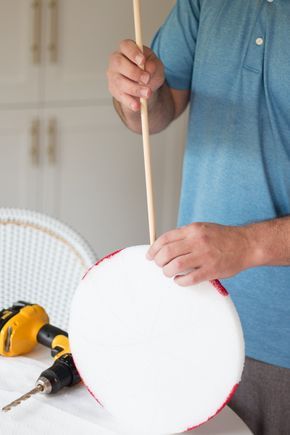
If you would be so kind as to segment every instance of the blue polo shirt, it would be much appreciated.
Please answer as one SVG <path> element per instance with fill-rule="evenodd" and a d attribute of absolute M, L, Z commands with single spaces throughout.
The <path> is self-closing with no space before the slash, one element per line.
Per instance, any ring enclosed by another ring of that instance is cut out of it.
<path fill-rule="evenodd" d="M 169 17 L 157 34 L 153 42 L 153 48 L 164 63 L 167 81 L 171 88 L 191 90 L 191 98 L 187 145 L 185 151 L 179 220 L 179 226 L 197 221 L 212 222 L 227 225 L 241 225 L 290 215 L 290 0 L 178 0 Z M 239 312 L 245 335 L 247 356 L 276 365 L 290 368 L 290 267 L 260 267 L 245 271 L 230 279 L 222 280 L 233 299 Z"/>

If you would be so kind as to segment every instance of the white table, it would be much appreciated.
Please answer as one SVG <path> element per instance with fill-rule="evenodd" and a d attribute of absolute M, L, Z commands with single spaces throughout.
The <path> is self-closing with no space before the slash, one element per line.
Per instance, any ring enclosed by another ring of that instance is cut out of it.
<path fill-rule="evenodd" d="M 113 435 L 124 434 L 128 432 L 119 429 L 111 416 L 101 408 L 81 384 L 54 395 L 47 396 L 39 394 L 8 413 L 0 413 L 0 434 L 13 435 L 63 435 L 67 434 L 74 435 Z M 27 357 L 9 358 L 0 357 L 0 408 L 33 388 L 35 381 L 42 371 L 52 365 L 53 361 L 50 357 L 47 349 L 39 348 Z M 185 434 L 204 435 L 251 435 L 250 431 L 246 426 L 227 406 L 218 416 L 199 428 Z"/>

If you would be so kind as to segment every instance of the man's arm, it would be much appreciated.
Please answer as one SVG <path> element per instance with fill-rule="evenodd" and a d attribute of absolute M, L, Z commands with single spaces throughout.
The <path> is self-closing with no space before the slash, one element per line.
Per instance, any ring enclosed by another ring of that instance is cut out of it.
<path fill-rule="evenodd" d="M 119 51 L 112 54 L 107 72 L 109 89 L 114 98 L 114 107 L 122 120 L 128 128 L 137 133 L 141 133 L 140 104 L 140 98 L 142 97 L 148 100 L 149 121 L 150 133 L 157 133 L 165 128 L 184 111 L 189 101 L 190 95 L 190 90 L 177 90 L 169 88 L 165 80 L 163 66 L 161 62 L 149 48 L 144 47 L 144 55 L 132 40 L 126 40 L 121 42 Z"/>
<path fill-rule="evenodd" d="M 194 223 L 171 231 L 158 238 L 148 251 L 148 259 L 155 261 L 158 266 L 162 267 L 165 275 L 169 277 L 175 277 L 176 282 L 183 287 L 208 280 L 228 278 L 248 268 L 263 266 L 290 266 L 290 217 L 281 218 L 239 227 L 235 226 L 226 226 L 208 223 Z"/>
<path fill-rule="evenodd" d="M 255 256 L 254 261 L 257 266 L 290 266 L 290 217 L 288 216 L 283 218 L 275 219 L 250 225 L 245 227 L 249 234 L 249 238 L 252 242 L 253 250 Z"/>

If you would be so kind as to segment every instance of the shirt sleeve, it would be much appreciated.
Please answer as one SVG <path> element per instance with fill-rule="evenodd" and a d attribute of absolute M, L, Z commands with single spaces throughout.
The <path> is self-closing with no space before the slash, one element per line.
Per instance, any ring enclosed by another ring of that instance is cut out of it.
<path fill-rule="evenodd" d="M 183 90 L 191 88 L 192 75 L 196 42 L 200 11 L 200 0 L 178 0 L 167 19 L 155 36 L 151 45 L 153 50 L 163 63 L 165 68 L 165 73 L 167 82 L 170 87 L 176 89 Z"/>

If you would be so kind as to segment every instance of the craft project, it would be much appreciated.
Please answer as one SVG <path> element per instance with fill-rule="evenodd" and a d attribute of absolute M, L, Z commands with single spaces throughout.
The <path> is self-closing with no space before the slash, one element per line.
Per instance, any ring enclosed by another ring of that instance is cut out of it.
<path fill-rule="evenodd" d="M 161 269 L 145 258 L 149 246 L 136 246 L 113 253 L 95 265 L 84 278 L 76 292 L 72 306 L 69 334 L 72 352 L 78 370 L 85 384 L 98 403 L 103 406 L 127 429 L 126 433 L 151 435 L 156 434 L 171 434 L 192 429 L 207 421 L 218 413 L 232 397 L 240 381 L 244 362 L 244 346 L 243 335 L 238 315 L 227 292 L 218 281 L 208 282 L 185 288 L 180 287 L 171 279 L 165 277 Z M 155 241 L 155 220 L 147 101 L 141 98 L 141 114 L 150 243 Z M 143 50 L 141 23 L 140 0 L 133 0 L 136 41 L 139 48 Z"/>
<path fill-rule="evenodd" d="M 228 293 L 218 281 L 208 282 L 185 288 L 179 286 L 171 279 L 165 277 L 161 268 L 145 258 L 148 246 L 134 246 L 110 255 L 95 265 L 86 275 L 77 289 L 72 306 L 69 334 L 72 352 L 77 367 L 86 386 L 98 402 L 133 433 L 150 435 L 177 433 L 197 427 L 217 414 L 231 398 L 240 382 L 244 361 L 244 340 L 239 318 Z"/>

